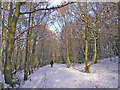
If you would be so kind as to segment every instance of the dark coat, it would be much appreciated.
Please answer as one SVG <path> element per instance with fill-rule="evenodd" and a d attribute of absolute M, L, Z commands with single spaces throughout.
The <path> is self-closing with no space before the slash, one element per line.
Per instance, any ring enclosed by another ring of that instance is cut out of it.
<path fill-rule="evenodd" d="M 53 60 L 51 60 L 50 64 L 53 65 Z"/>

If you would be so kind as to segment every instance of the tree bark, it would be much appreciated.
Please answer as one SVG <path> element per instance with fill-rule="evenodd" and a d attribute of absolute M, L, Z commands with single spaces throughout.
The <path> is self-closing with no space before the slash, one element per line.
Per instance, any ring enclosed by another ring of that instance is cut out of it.
<path fill-rule="evenodd" d="M 12 1 L 10 4 L 10 8 L 8 20 L 8 28 L 9 26 L 10 30 L 8 30 L 8 37 L 7 35 L 8 39 L 7 37 L 6 47 L 7 53 L 5 63 L 6 64 L 5 67 L 5 82 L 11 85 L 12 85 L 12 68 L 11 64 L 12 60 L 11 62 L 11 57 L 13 52 L 14 46 L 14 41 L 16 30 L 17 19 L 18 19 L 20 12 L 20 2 L 16 2 L 16 8 L 15 12 L 13 16 L 13 20 L 12 17 Z"/>
<path fill-rule="evenodd" d="M 66 38 L 66 47 L 67 51 L 66 51 L 67 63 L 67 68 L 71 67 L 70 66 L 69 53 L 68 42 L 68 38 Z"/>
<path fill-rule="evenodd" d="M 26 45 L 26 53 L 25 60 L 24 73 L 24 80 L 27 80 L 28 78 L 28 72 L 30 74 L 31 73 L 30 68 L 30 62 L 31 64 L 30 59 L 30 46 L 29 41 L 31 41 L 27 38 L 30 37 L 30 31 L 27 31 Z M 29 14 L 29 16 L 28 27 L 30 27 L 31 18 L 30 20 L 31 17 L 31 14 Z M 31 5 L 32 7 L 32 3 L 31 1 L 30 8 L 30 12 L 32 8 Z"/>
<path fill-rule="evenodd" d="M 33 41 L 33 46 L 32 53 L 32 57 L 31 70 L 32 74 L 33 72 L 33 68 L 35 68 L 35 64 L 36 56 L 36 44 L 37 36 L 36 36 Z"/>
<path fill-rule="evenodd" d="M 89 73 L 87 64 L 88 56 L 88 46 L 87 33 L 88 30 L 87 25 L 87 10 L 86 12 L 87 6 L 87 2 L 85 5 L 84 3 L 85 15 L 85 41 L 86 45 L 85 52 L 85 72 L 88 73 Z"/>

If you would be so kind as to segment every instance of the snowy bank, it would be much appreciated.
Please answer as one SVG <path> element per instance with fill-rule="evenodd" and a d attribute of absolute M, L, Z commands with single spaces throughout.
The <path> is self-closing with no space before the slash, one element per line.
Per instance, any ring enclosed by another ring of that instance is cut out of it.
<path fill-rule="evenodd" d="M 118 88 L 118 59 L 117 57 L 115 63 L 113 59 L 111 62 L 109 58 L 107 59 L 101 60 L 101 62 L 96 64 L 92 65 L 90 69 L 90 73 L 85 73 L 84 70 L 85 65 L 83 64 L 78 64 L 74 67 L 66 68 L 66 65 L 64 64 L 59 64 L 55 63 L 53 67 L 50 67 L 50 65 L 47 65 L 37 70 L 31 75 L 30 75 L 28 80 L 24 82 L 26 83 L 19 88 Z"/>

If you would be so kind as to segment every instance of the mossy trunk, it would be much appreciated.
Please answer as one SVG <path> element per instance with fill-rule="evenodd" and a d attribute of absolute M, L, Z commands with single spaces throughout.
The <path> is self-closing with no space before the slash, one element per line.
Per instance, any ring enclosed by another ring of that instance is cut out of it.
<path fill-rule="evenodd" d="M 14 41 L 16 30 L 16 26 L 20 12 L 20 2 L 16 2 L 16 8 L 15 12 L 13 16 L 13 20 L 11 17 L 12 17 L 12 1 L 10 4 L 10 8 L 8 20 L 8 26 L 10 29 L 9 28 L 8 32 L 7 36 L 8 34 L 7 38 L 8 36 L 6 44 L 7 49 L 6 47 L 7 51 L 7 55 L 5 56 L 7 56 L 5 62 L 6 62 L 5 65 L 6 63 L 5 68 L 5 82 L 8 84 L 12 85 L 12 70 L 11 61 L 12 63 L 11 57 L 13 52 L 14 46 L 14 42 L 16 41 Z"/>
<path fill-rule="evenodd" d="M 67 68 L 71 67 L 70 66 L 69 53 L 68 43 L 68 39 L 66 39 L 66 49 L 67 47 L 66 55 L 67 61 L 66 59 L 67 64 Z"/>
<path fill-rule="evenodd" d="M 87 66 L 85 68 L 86 71 L 84 72 L 90 73 L 90 69 L 91 65 L 95 63 L 97 54 L 97 53 L 96 40 L 96 39 L 92 31 L 91 32 L 91 33 L 94 39 L 94 60 Z"/>
<path fill-rule="evenodd" d="M 96 54 L 96 59 L 95 63 L 99 62 L 98 61 L 99 58 L 100 60 L 100 56 L 101 52 L 100 46 L 99 33 L 99 27 L 98 18 L 98 14 L 96 12 L 96 20 L 95 24 L 97 28 L 96 31 L 96 38 L 97 36 L 96 43 L 96 48 L 98 52 Z"/>
<path fill-rule="evenodd" d="M 85 72 L 88 73 L 89 71 L 89 69 L 87 65 L 88 55 L 88 46 L 87 33 L 88 30 L 87 25 L 87 10 L 86 12 L 87 6 L 87 2 L 85 5 L 84 3 L 85 13 L 85 41 L 86 45 L 85 50 Z"/>
<path fill-rule="evenodd" d="M 2 40 L 1 44 L 3 44 L 3 37 L 5 38 L 5 41 L 7 41 L 5 27 L 4 28 L 5 18 L 5 8 L 4 10 L 5 6 L 5 3 L 3 3 L 3 12 L 2 25 L 2 35 L 1 40 Z M 6 45 L 4 48 L 4 45 L 0 46 L 3 47 L 2 56 L 2 70 L 4 74 L 5 72 L 5 62 L 6 58 L 5 60 L 7 54 L 6 49 Z M 5 57 L 5 58 L 4 59 L 4 57 Z"/>
<path fill-rule="evenodd" d="M 100 58 L 100 53 L 101 55 L 100 51 L 101 53 L 100 45 L 100 41 L 98 37 L 96 40 L 96 48 L 98 52 L 96 54 L 96 59 L 95 63 L 97 63 Z M 96 34 L 96 38 L 98 35 L 99 34 Z"/>
<path fill-rule="evenodd" d="M 85 68 L 85 72 L 88 73 L 90 73 L 90 66 L 86 66 Z"/>
<path fill-rule="evenodd" d="M 86 44 L 85 55 L 85 72 L 88 73 L 88 69 L 89 69 L 87 65 L 87 58 L 88 46 L 88 42 L 89 41 L 85 40 Z"/>

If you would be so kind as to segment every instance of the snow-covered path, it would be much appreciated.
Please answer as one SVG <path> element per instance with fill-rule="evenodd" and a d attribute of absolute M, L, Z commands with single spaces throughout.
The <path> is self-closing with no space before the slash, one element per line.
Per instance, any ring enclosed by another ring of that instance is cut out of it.
<path fill-rule="evenodd" d="M 118 61 L 114 62 L 115 61 L 110 61 L 109 59 L 105 59 L 100 63 L 95 64 L 91 66 L 91 70 L 90 68 L 91 73 L 84 73 L 84 64 L 78 64 L 74 67 L 66 68 L 66 65 L 64 64 L 59 64 L 55 63 L 52 69 L 49 64 L 35 71 L 34 74 L 30 75 L 30 76 L 29 80 L 25 82 L 25 84 L 20 87 L 23 88 L 117 88 L 118 86 Z"/>
<path fill-rule="evenodd" d="M 25 85 L 21 86 L 21 88 L 42 88 L 46 87 L 46 82 L 45 84 L 46 80 L 46 76 L 47 70 L 48 69 L 50 68 L 47 66 L 41 68 L 37 70 L 36 70 L 34 74 L 30 75 L 29 79 L 26 81 L 25 80 Z"/>

